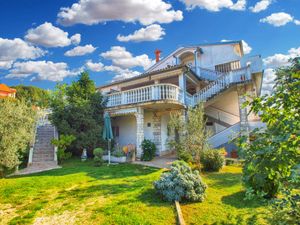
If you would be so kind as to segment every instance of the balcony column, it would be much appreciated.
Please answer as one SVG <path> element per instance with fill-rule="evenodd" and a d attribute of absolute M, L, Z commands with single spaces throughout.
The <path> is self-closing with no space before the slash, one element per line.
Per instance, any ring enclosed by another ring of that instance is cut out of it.
<path fill-rule="evenodd" d="M 141 145 L 144 139 L 144 109 L 138 106 L 137 111 L 135 114 L 136 120 L 136 145 L 137 157 L 139 157 L 140 158 L 142 154 L 142 149 Z"/>
<path fill-rule="evenodd" d="M 198 76 L 199 76 L 198 65 L 198 52 L 196 49 L 194 52 L 194 59 L 195 71 Z"/>
<path fill-rule="evenodd" d="M 182 96 L 181 102 L 184 104 L 186 103 L 186 76 L 183 72 L 180 76 L 179 74 L 178 80 L 179 78 L 179 85 Z"/>
<path fill-rule="evenodd" d="M 153 136 L 154 142 L 156 146 L 157 152 L 155 153 L 160 154 L 161 148 L 161 116 L 159 115 L 156 114 L 158 113 L 153 113 Z"/>
<path fill-rule="evenodd" d="M 240 125 L 241 135 L 249 135 L 249 129 L 248 116 L 247 107 L 242 107 L 242 106 L 246 101 L 246 95 L 245 97 L 246 91 L 246 86 L 244 85 L 238 85 L 237 88 L 238 97 L 238 101 L 240 117 Z"/>
<path fill-rule="evenodd" d="M 181 63 L 179 58 L 177 56 L 173 55 L 173 56 L 175 59 L 175 65 L 179 65 Z"/>

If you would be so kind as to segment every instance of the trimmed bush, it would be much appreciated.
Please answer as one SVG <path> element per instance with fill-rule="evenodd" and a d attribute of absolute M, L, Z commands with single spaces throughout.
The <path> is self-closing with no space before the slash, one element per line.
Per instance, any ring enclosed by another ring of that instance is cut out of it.
<path fill-rule="evenodd" d="M 104 152 L 102 148 L 95 148 L 93 151 L 94 157 L 94 161 L 96 166 L 101 166 L 103 163 L 103 158 L 102 160 L 103 152 Z"/>
<path fill-rule="evenodd" d="M 143 151 L 142 155 L 141 160 L 146 161 L 151 161 L 155 156 L 156 151 L 156 147 L 154 143 L 152 141 L 145 139 L 142 143 L 142 147 Z"/>
<path fill-rule="evenodd" d="M 204 171 L 213 171 L 218 172 L 223 166 L 225 162 L 225 158 L 223 153 L 218 150 L 214 149 L 209 149 L 204 151 L 201 159 Z"/>
<path fill-rule="evenodd" d="M 158 193 L 167 201 L 193 201 L 193 202 L 197 201 L 202 202 L 205 196 L 205 192 L 207 188 L 206 184 L 203 182 L 197 170 L 193 171 L 188 165 L 188 164 L 183 161 L 176 161 L 171 165 L 171 170 L 162 174 L 159 180 L 154 182 L 154 186 Z"/>

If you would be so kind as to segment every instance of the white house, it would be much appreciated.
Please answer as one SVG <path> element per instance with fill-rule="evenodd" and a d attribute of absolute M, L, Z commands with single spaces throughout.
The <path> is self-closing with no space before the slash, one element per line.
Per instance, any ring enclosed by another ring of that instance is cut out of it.
<path fill-rule="evenodd" d="M 160 51 L 156 51 L 157 57 L 157 62 L 143 74 L 132 78 L 114 82 L 98 88 L 108 99 L 106 111 L 110 112 L 116 142 L 121 146 L 132 144 L 136 145 L 138 157 L 142 154 L 141 143 L 144 139 L 150 139 L 157 145 L 157 155 L 163 155 L 170 150 L 168 144 L 169 137 L 167 127 L 171 112 L 180 111 L 184 116 L 188 107 L 192 107 L 200 102 L 204 102 L 207 119 L 207 128 L 211 130 L 213 134 L 210 140 L 213 147 L 227 146 L 230 151 L 230 146 L 226 143 L 232 138 L 233 132 L 248 130 L 260 124 L 258 118 L 254 115 L 248 115 L 247 109 L 240 106 L 246 99 L 245 94 L 256 96 L 260 95 L 263 75 L 261 56 L 244 57 L 242 41 L 232 41 L 183 47 L 179 48 L 160 61 L 159 56 Z"/>

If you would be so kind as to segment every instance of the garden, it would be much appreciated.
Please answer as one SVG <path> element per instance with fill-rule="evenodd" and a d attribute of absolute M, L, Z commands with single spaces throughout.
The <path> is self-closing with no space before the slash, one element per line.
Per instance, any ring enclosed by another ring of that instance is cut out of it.
<path fill-rule="evenodd" d="M 51 141 L 58 149 L 58 158 L 62 168 L 25 176 L 11 176 L 0 179 L 0 224 L 175 224 L 179 222 L 174 202 L 180 203 L 184 221 L 189 224 L 299 224 L 300 218 L 299 174 L 300 156 L 300 111 L 300 60 L 297 58 L 292 61 L 290 66 L 278 69 L 276 83 L 272 94 L 255 98 L 243 106 L 258 114 L 267 127 L 252 131 L 250 135 L 241 135 L 235 142 L 239 149 L 240 160 L 225 159 L 226 153 L 223 149 L 212 149 L 207 143 L 209 134 L 205 129 L 204 109 L 202 104 L 188 110 L 186 122 L 179 114 L 173 113 L 168 128 L 175 138 L 168 144 L 176 150 L 179 159 L 173 163 L 170 169 L 160 169 L 126 163 L 108 166 L 104 159 L 106 145 L 102 131 L 105 101 L 95 88 L 87 73 L 83 73 L 77 81 L 68 86 L 60 84 L 48 101 L 53 111 L 51 120 L 59 130 L 60 137 Z M 3 129 L 0 129 L 0 170 L 2 176 L 9 175 L 14 168 L 22 165 L 26 151 L 26 144 L 30 139 L 30 130 L 33 124 L 35 114 L 27 101 L 3 101 L 0 112 Z M 142 143 L 143 153 L 141 159 L 147 161 L 152 160 L 155 154 L 155 146 L 149 139 Z M 118 148 L 113 157 L 128 156 L 132 159 L 134 146 L 128 146 L 123 149 Z M 13 118 L 1 114 L 1 110 L 15 112 Z M 9 127 L 11 132 L 1 132 Z M 19 125 L 23 129 L 16 129 Z"/>

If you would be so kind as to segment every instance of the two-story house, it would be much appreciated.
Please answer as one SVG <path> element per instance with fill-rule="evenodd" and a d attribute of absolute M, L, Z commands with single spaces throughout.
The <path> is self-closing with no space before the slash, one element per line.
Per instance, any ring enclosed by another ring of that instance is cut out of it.
<path fill-rule="evenodd" d="M 108 99 L 106 111 L 110 113 L 116 142 L 121 146 L 132 144 L 136 145 L 138 157 L 142 154 L 141 143 L 144 139 L 150 139 L 156 144 L 158 156 L 169 152 L 168 142 L 171 138 L 168 133 L 168 122 L 173 111 L 180 111 L 184 117 L 188 107 L 192 107 L 203 101 L 207 120 L 207 129 L 211 130 L 212 135 L 209 141 L 213 147 L 227 146 L 229 152 L 231 146 L 227 144 L 235 132 L 246 131 L 258 125 L 258 118 L 254 115 L 248 115 L 247 108 L 243 108 L 242 104 L 246 99 L 245 94 L 256 96 L 260 95 L 263 77 L 262 60 L 260 56 L 244 57 L 242 41 L 227 42 L 181 47 L 176 50 L 161 60 L 158 59 L 160 51 L 156 51 L 157 57 L 156 63 L 144 73 L 135 77 L 115 82 L 99 87 L 99 89 Z"/>

